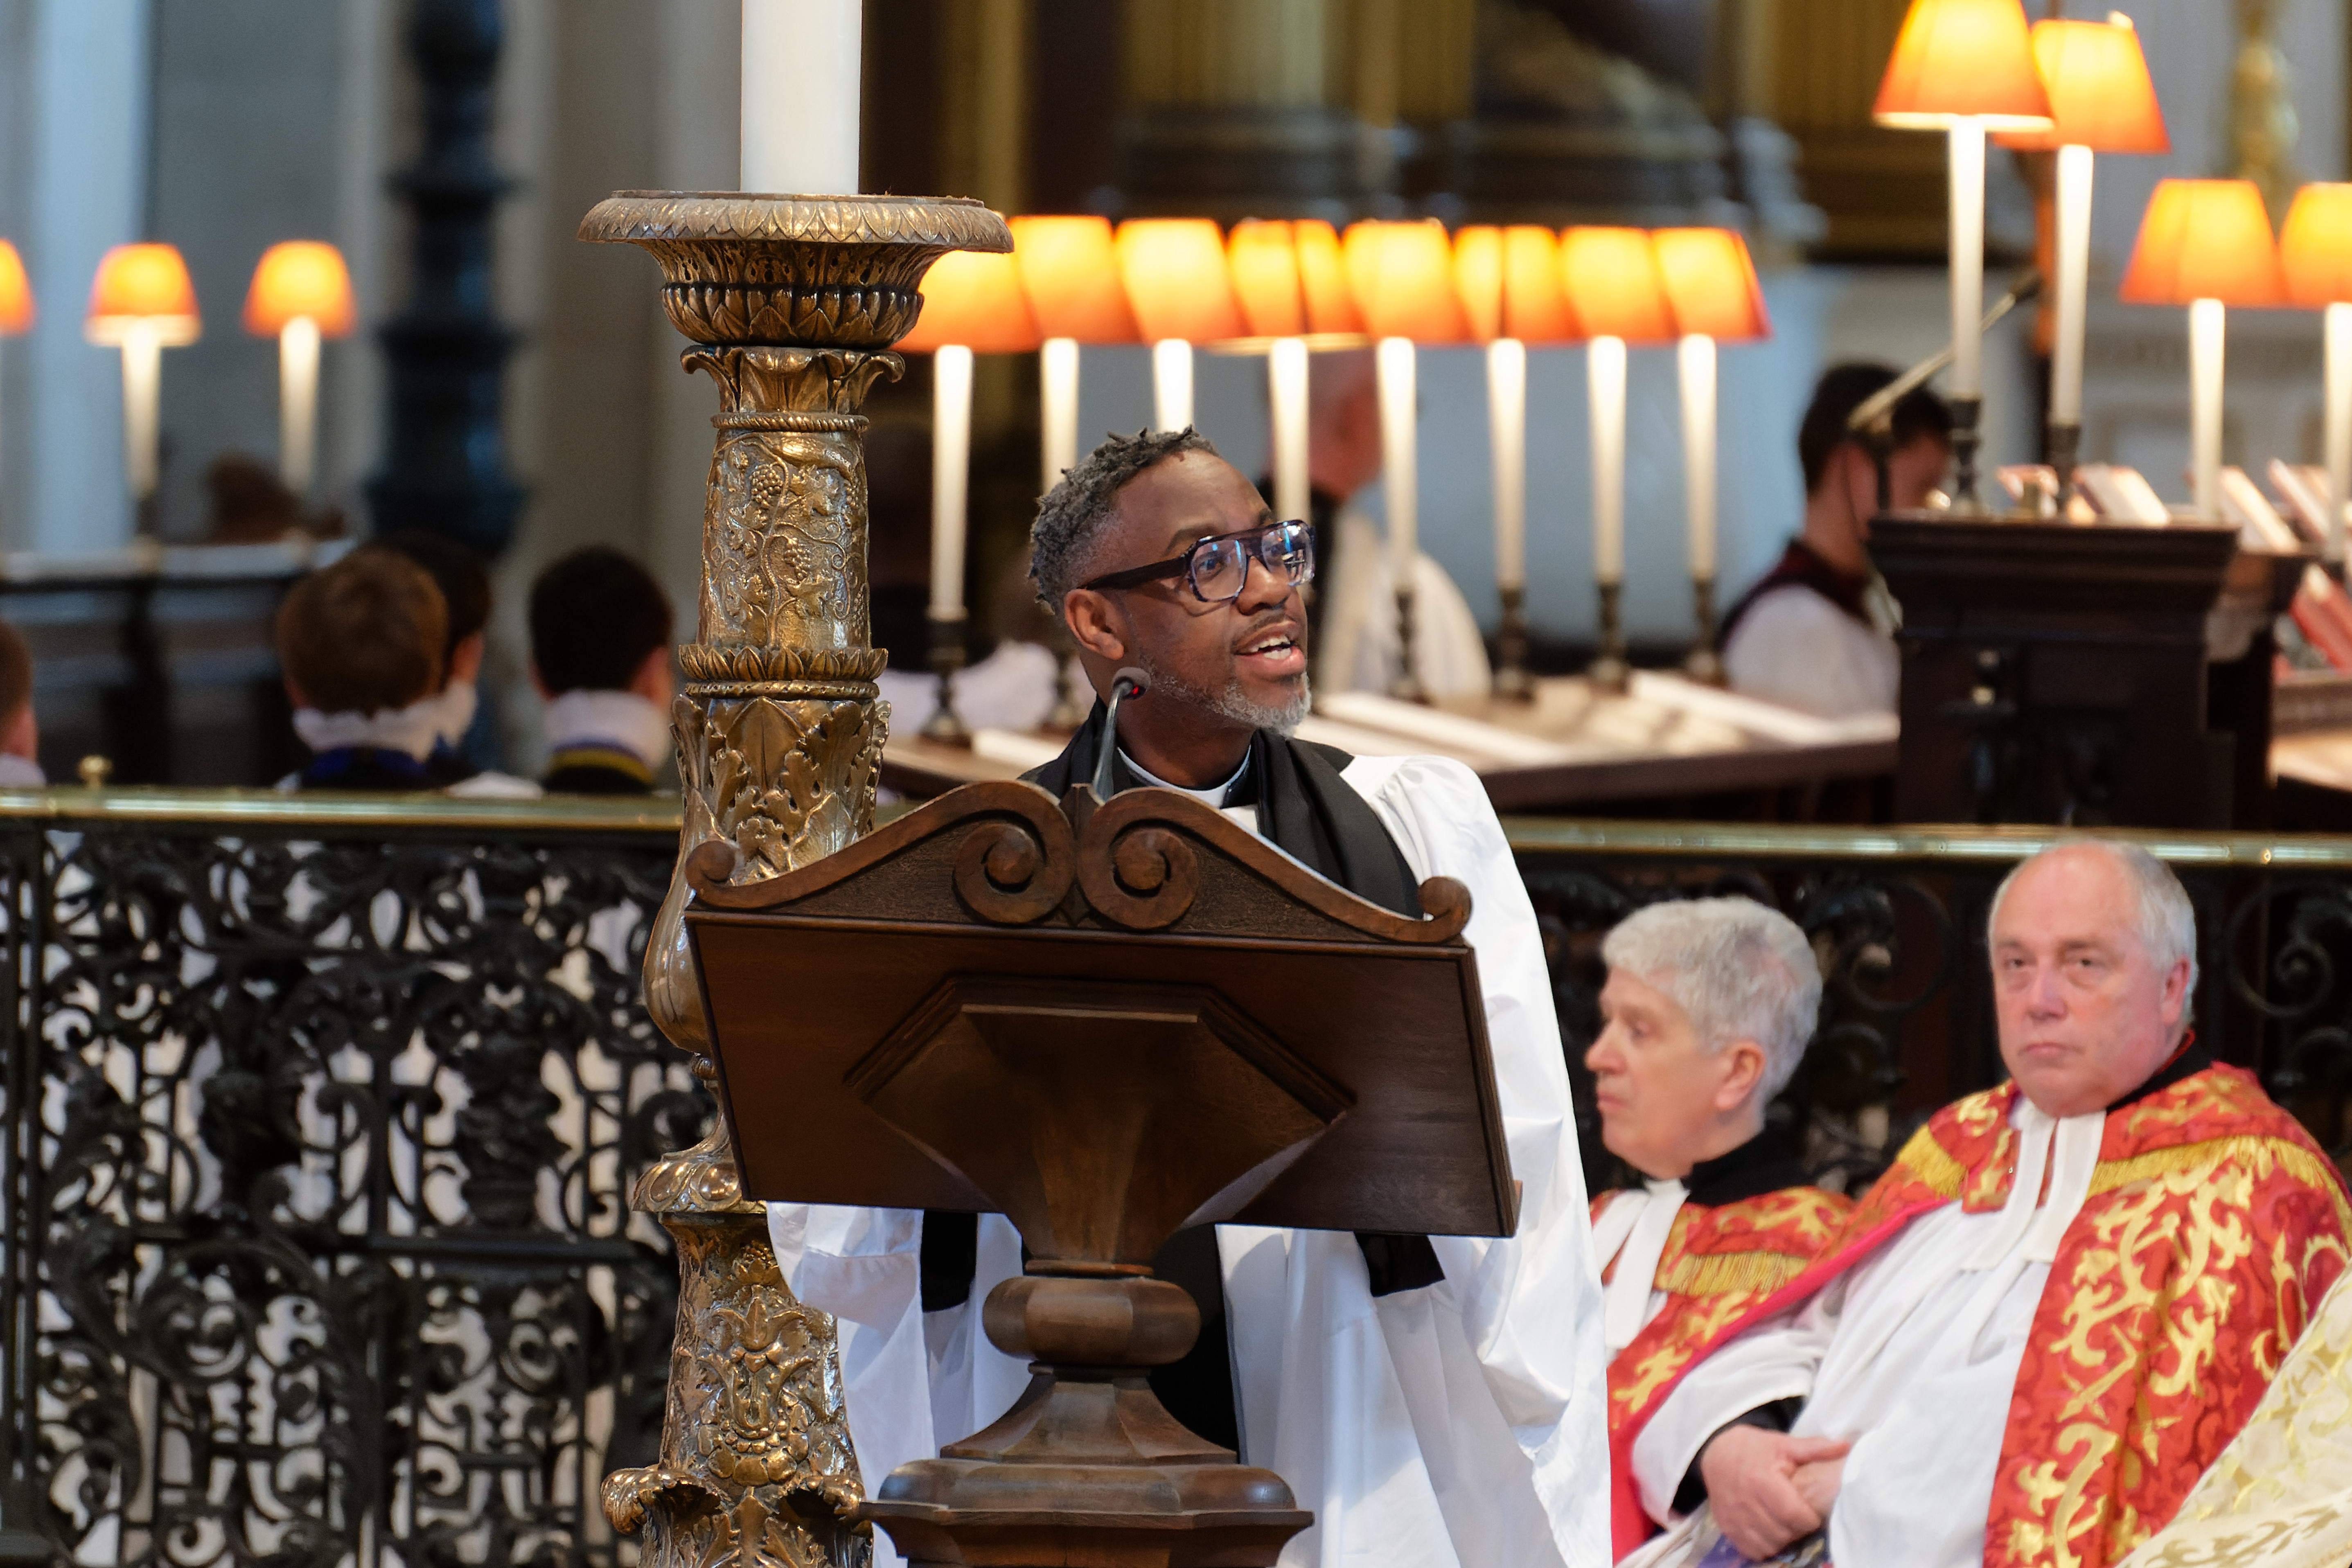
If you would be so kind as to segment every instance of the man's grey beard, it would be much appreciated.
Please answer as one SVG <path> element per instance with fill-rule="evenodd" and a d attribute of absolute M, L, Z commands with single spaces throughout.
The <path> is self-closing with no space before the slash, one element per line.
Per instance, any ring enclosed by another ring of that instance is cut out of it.
<path fill-rule="evenodd" d="M 1307 676 L 1302 672 L 1296 697 L 1278 706 L 1265 706 L 1249 700 L 1237 675 L 1220 691 L 1212 692 L 1144 661 L 1144 668 L 1151 679 L 1153 692 L 1163 691 L 1191 705 L 1254 729 L 1272 729 L 1286 738 L 1294 733 L 1311 709 L 1311 695 Z"/>

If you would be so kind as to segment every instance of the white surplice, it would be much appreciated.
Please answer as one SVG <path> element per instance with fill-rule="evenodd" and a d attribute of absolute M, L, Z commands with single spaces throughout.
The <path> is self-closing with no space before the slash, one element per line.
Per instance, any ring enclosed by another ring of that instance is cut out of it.
<path fill-rule="evenodd" d="M 1916 1218 L 1875 1253 L 1801 1306 L 1739 1334 L 1695 1368 L 1660 1406 L 1632 1446 L 1633 1469 L 1643 1505 L 1654 1520 L 1668 1521 L 1673 1497 L 1709 1437 L 1742 1414 L 1785 1397 L 1806 1400 L 1791 1434 L 1852 1441 L 1830 1521 L 1831 1558 L 1842 1568 L 1977 1568 L 1983 1561 L 1988 1511 L 2018 1370 L 2059 1244 L 2087 1197 L 2105 1118 L 2099 1113 L 2053 1121 L 2021 1096 L 2010 1117 L 2020 1134 L 2020 1169 L 2002 1209 L 1969 1215 L 1955 1202 Z M 1647 1568 L 1689 1561 L 1705 1543 L 1688 1525 L 1655 1540 L 1627 1563 Z"/>
<path fill-rule="evenodd" d="M 1513 1239 L 1431 1238 L 1445 1280 L 1375 1300 L 1360 1250 L 1352 1235 L 1224 1225 L 1218 1228 L 1244 1462 L 1275 1469 L 1317 1521 L 1281 1553 L 1283 1568 L 1603 1568 L 1610 1562 L 1601 1301 L 1563 1056 L 1538 926 L 1499 824 L 1476 776 L 1456 762 L 1431 758 L 1358 758 L 1341 775 L 1374 809 L 1417 878 L 1451 875 L 1470 888 L 1474 910 L 1465 936 L 1476 951 L 1506 1139 L 1522 1197 Z M 839 1316 L 848 1423 L 869 1488 L 898 1463 L 936 1452 L 934 1399 L 913 1385 L 929 1375 L 918 1280 L 919 1217 L 772 1204 L 771 1227 L 787 1283 L 804 1301 Z M 967 1313 L 1019 1265 L 1017 1249 L 992 1257 L 985 1244 Z M 876 1568 L 898 1563 L 877 1531 Z M 1232 807 L 1226 813 L 1254 829 L 1255 810 Z"/>

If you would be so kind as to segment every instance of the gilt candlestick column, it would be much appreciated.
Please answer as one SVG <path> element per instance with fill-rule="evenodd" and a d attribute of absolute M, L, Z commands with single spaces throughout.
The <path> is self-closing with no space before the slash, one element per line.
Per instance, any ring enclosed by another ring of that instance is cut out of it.
<path fill-rule="evenodd" d="M 579 238 L 640 245 L 661 264 L 667 317 L 690 343 L 682 361 L 719 383 L 718 438 L 705 497 L 696 641 L 679 649 L 686 686 L 672 708 L 685 794 L 679 866 L 703 840 L 723 836 L 736 848 L 736 882 L 767 879 L 825 856 L 869 831 L 888 712 L 875 684 L 887 655 L 870 645 L 863 400 L 904 366 L 888 347 L 914 324 L 922 274 L 947 250 L 1010 251 L 1004 222 L 975 201 L 866 196 L 784 197 L 719 193 L 620 193 L 586 215 Z M 603 1501 L 616 1529 L 644 1531 L 645 1568 L 677 1568 L 725 1561 L 742 1568 L 863 1568 L 871 1542 L 845 1515 L 865 1495 L 845 1424 L 833 1320 L 797 1302 L 782 1281 L 760 1204 L 745 1198 L 723 1124 L 699 1145 L 653 1163 L 632 1197 L 677 1239 L 682 1291 L 659 1464 L 608 1477 Z M 688 887 L 676 877 L 647 941 L 646 1000 L 655 1024 L 708 1071 L 699 994 L 681 922 Z"/>

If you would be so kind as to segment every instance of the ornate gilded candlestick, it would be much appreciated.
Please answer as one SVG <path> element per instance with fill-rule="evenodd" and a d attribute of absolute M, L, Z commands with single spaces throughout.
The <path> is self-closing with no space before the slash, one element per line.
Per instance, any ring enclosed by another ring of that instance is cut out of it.
<path fill-rule="evenodd" d="M 904 369 L 889 346 L 914 324 L 923 272 L 949 249 L 1010 250 L 1004 222 L 974 201 L 842 195 L 805 198 L 718 193 L 621 193 L 594 207 L 578 231 L 584 241 L 636 243 L 661 263 L 668 319 L 690 341 L 683 365 L 709 373 L 721 391 L 717 442 L 706 493 L 697 640 L 679 650 L 687 685 L 672 709 L 686 796 L 679 863 L 703 840 L 722 836 L 737 848 L 736 882 L 767 879 L 831 853 L 870 830 L 887 711 L 875 683 L 887 655 L 870 646 L 862 402 L 873 384 Z M 653 1163 L 632 1197 L 677 1239 L 682 1289 L 659 1464 L 609 1476 L 603 1501 L 616 1530 L 643 1531 L 646 1568 L 730 1562 L 740 1568 L 862 1568 L 870 1552 L 868 1534 L 842 1517 L 864 1494 L 846 1427 L 833 1320 L 797 1302 L 782 1281 L 760 1204 L 745 1199 L 723 1124 L 699 1145 Z M 676 877 L 648 939 L 646 998 L 655 1024 L 707 1074 L 705 1022 L 681 919 L 688 887 Z"/>

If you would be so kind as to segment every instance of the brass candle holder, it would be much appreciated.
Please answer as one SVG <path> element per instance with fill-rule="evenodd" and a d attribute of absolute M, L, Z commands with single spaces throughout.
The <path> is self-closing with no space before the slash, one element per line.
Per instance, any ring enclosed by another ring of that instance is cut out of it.
<path fill-rule="evenodd" d="M 1414 608 L 1415 591 L 1409 585 L 1395 590 L 1399 636 L 1399 663 L 1387 695 L 1395 700 L 1426 704 L 1429 700 L 1428 694 L 1418 674 Z"/>
<path fill-rule="evenodd" d="M 1719 687 L 1727 685 L 1727 674 L 1717 644 L 1718 636 L 1714 578 L 1707 576 L 1693 578 L 1694 609 L 1697 632 L 1694 648 L 1684 663 L 1684 673 L 1695 682 Z"/>
<path fill-rule="evenodd" d="M 661 264 L 665 311 L 689 343 L 681 362 L 716 381 L 722 402 L 705 503 L 696 641 L 679 649 L 686 686 L 673 706 L 685 808 L 678 864 L 709 838 L 733 843 L 737 883 L 771 878 L 841 849 L 870 830 L 888 711 L 875 685 L 887 655 L 870 645 L 863 402 L 873 385 L 904 370 L 889 346 L 914 324 L 924 271 L 948 250 L 1010 251 L 1004 222 L 976 202 L 952 199 L 625 191 L 598 204 L 581 224 L 581 240 L 637 244 Z M 676 1238 L 682 1285 L 659 1464 L 608 1476 L 602 1501 L 616 1530 L 642 1532 L 645 1568 L 682 1568 L 726 1561 L 741 1568 L 862 1568 L 871 1552 L 867 1528 L 847 1519 L 865 1494 L 845 1422 L 834 1322 L 790 1295 L 771 1249 L 762 1205 L 745 1199 L 723 1124 L 699 1145 L 651 1164 L 631 1197 Z M 680 871 L 658 913 L 645 960 L 647 1009 L 657 1028 L 709 1073 L 703 1011 L 681 920 L 688 888 Z"/>
<path fill-rule="evenodd" d="M 1528 644 L 1525 610 L 1525 587 L 1500 587 L 1501 612 L 1497 639 L 1497 661 L 1491 687 L 1496 696 L 1511 701 L 1532 701 L 1535 689 L 1533 680 L 1527 668 Z"/>
<path fill-rule="evenodd" d="M 1595 689 L 1609 695 L 1622 695 L 1629 690 L 1631 672 L 1622 630 L 1621 603 L 1622 583 L 1603 581 L 1597 586 L 1600 618 L 1600 643 L 1598 653 L 1586 671 L 1586 678 Z"/>

